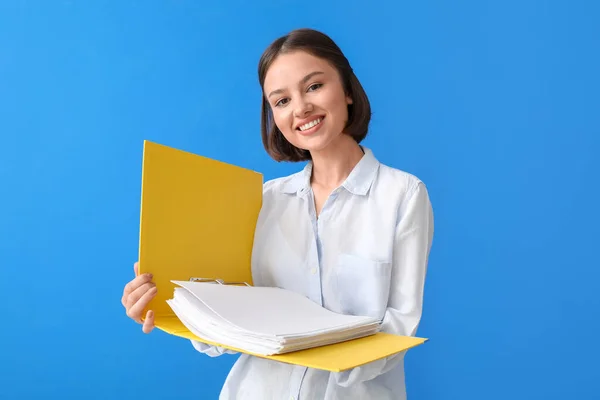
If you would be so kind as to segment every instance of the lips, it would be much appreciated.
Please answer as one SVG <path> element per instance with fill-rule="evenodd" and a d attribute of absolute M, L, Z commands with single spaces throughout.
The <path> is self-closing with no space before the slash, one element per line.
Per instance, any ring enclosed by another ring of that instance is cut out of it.
<path fill-rule="evenodd" d="M 304 120 L 299 123 L 296 128 L 296 130 L 298 130 L 302 132 L 306 131 L 322 123 L 324 119 L 324 116 L 316 116 Z"/>

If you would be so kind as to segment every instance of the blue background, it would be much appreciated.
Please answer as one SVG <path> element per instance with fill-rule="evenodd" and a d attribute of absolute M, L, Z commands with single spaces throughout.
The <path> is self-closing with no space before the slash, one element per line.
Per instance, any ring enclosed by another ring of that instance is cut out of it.
<path fill-rule="evenodd" d="M 594 1 L 487 1 L 367 3 L 342 1 L 324 4 L 286 1 L 227 2 L 163 1 L 5 1 L 0 4 L 0 399 L 60 398 L 111 399 L 216 398 L 235 356 L 212 359 L 195 352 L 189 342 L 156 331 L 149 336 L 125 316 L 120 300 L 124 284 L 131 279 L 137 255 L 142 140 L 148 139 L 261 171 L 267 180 L 297 171 L 302 165 L 273 163 L 263 151 L 259 131 L 260 91 L 256 75 L 257 58 L 271 41 L 292 29 L 306 26 L 324 30 L 342 47 L 371 98 L 374 114 L 368 144 L 382 162 L 415 174 L 427 183 L 436 214 L 436 231 L 426 291 L 425 311 L 419 335 L 431 338 L 429 343 L 408 353 L 407 380 L 410 399 L 597 399 L 600 392 L 599 300 L 600 178 L 600 6 Z"/>

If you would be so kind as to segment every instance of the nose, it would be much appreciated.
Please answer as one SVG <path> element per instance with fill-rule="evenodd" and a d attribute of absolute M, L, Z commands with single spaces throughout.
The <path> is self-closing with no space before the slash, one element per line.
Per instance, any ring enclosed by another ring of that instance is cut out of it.
<path fill-rule="evenodd" d="M 299 118 L 303 118 L 307 116 L 313 109 L 313 107 L 311 103 L 305 99 L 303 98 L 299 98 L 296 103 L 295 112 L 295 116 Z"/>

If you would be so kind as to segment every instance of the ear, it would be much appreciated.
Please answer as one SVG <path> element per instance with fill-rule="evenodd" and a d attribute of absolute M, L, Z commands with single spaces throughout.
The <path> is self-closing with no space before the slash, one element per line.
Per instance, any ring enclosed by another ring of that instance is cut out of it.
<path fill-rule="evenodd" d="M 346 101 L 348 105 L 353 104 L 353 100 L 350 96 L 346 96 Z"/>

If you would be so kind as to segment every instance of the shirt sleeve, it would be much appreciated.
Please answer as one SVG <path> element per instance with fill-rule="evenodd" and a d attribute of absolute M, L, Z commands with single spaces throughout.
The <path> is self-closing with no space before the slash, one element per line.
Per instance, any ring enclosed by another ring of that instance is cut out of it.
<path fill-rule="evenodd" d="M 209 345 L 205 343 L 194 340 L 191 340 L 193 347 L 198 351 L 211 357 L 216 357 L 220 356 L 224 354 L 237 354 L 237 352 L 218 346 Z"/>
<path fill-rule="evenodd" d="M 400 207 L 394 241 L 390 295 L 387 309 L 382 322 L 382 331 L 405 336 L 415 336 L 421 318 L 422 310 L 424 286 L 430 249 L 433 237 L 433 211 L 425 184 L 419 181 Z M 345 387 L 369 380 L 389 371 L 403 361 L 405 351 L 393 356 L 383 359 L 349 370 L 334 374 L 334 379 L 337 384 Z"/>

